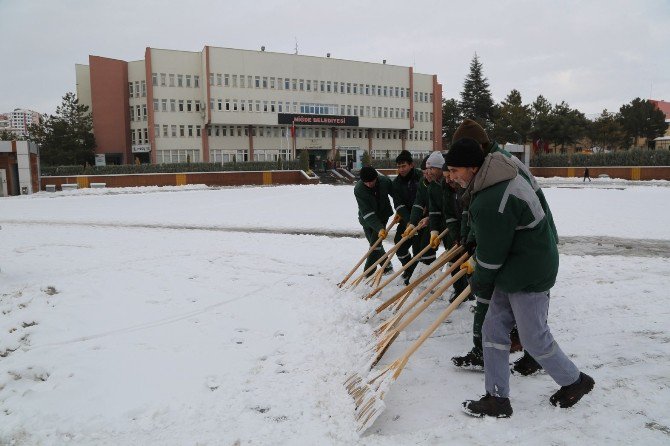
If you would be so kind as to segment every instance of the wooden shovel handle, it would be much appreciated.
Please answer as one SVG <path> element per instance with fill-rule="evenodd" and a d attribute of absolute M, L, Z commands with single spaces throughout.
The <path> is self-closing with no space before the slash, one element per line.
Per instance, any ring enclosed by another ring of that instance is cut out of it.
<path fill-rule="evenodd" d="M 456 253 L 462 249 L 460 246 L 453 246 L 450 250 L 443 253 L 431 264 L 431 268 L 414 281 L 405 287 L 381 305 L 374 311 L 378 314 L 392 304 L 398 299 L 405 295 L 408 291 L 412 291 L 419 284 L 449 261 Z"/>
<path fill-rule="evenodd" d="M 432 334 L 440 325 L 460 304 L 464 300 L 468 297 L 471 291 L 469 284 L 459 295 L 438 317 L 424 332 L 406 351 L 401 357 L 392 364 L 397 364 L 393 375 L 394 379 L 399 375 L 406 364 L 409 358 Z"/>
<path fill-rule="evenodd" d="M 368 251 L 359 261 L 356 265 L 345 278 L 341 283 L 342 286 L 351 276 L 372 252 L 383 240 L 382 238 L 378 238 L 372 246 Z M 387 234 L 391 229 L 397 222 L 395 217 L 391 222 L 386 228 Z M 353 282 L 359 283 L 361 278 L 365 276 L 369 270 L 373 267 L 370 267 L 359 277 L 357 282 L 355 281 Z M 378 263 L 377 261 L 374 266 Z"/>
<path fill-rule="evenodd" d="M 411 266 L 420 260 L 421 256 L 427 252 L 432 246 L 428 245 L 425 247 L 397 272 L 387 279 L 380 285 L 368 294 L 367 299 L 371 298 L 380 291 Z M 437 237 L 440 239 L 449 231 L 446 229 Z"/>

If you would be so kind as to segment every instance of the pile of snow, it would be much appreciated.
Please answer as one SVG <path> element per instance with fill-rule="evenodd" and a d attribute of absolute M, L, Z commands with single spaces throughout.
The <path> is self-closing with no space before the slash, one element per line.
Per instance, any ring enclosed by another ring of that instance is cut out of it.
<path fill-rule="evenodd" d="M 369 343 L 376 320 L 366 324 L 360 319 L 381 302 L 360 300 L 366 289 L 340 290 L 335 286 L 367 248 L 360 238 L 281 234 L 282 229 L 359 231 L 352 187 L 290 186 L 286 187 L 227 189 L 192 188 L 107 194 L 56 193 L 0 200 L 0 445 L 122 444 L 191 445 L 276 444 L 487 444 L 495 437 L 497 442 L 520 444 L 667 444 L 670 433 L 670 318 L 667 279 L 670 275 L 670 258 L 653 257 L 562 255 L 558 283 L 552 291 L 550 322 L 554 336 L 578 366 L 596 380 L 596 389 L 572 409 L 555 409 L 547 400 L 557 387 L 546 374 L 511 379 L 514 416 L 508 420 L 476 420 L 461 413 L 460 402 L 483 394 L 483 374 L 454 369 L 449 358 L 470 349 L 472 316 L 466 303 L 417 352 L 384 398 L 386 409 L 362 438 L 357 436 L 353 402 L 342 385 L 348 375 L 369 357 L 361 353 Z M 670 198 L 669 188 L 632 186 L 622 189 L 550 188 L 546 190 L 561 235 L 619 235 L 634 239 L 670 239 L 667 209 L 659 206 Z M 440 299 L 393 343 L 379 367 L 401 355 L 447 304 Z M 278 234 L 210 229 L 219 227 L 275 228 Z M 202 226 L 202 230 L 169 229 L 185 225 Z"/>

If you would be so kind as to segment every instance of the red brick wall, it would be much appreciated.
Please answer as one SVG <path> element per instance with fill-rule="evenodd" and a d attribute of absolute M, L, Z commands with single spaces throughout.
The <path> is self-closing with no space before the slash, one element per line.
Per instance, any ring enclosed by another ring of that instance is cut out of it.
<path fill-rule="evenodd" d="M 59 190 L 62 184 L 72 184 L 89 185 L 93 183 L 106 183 L 106 187 L 166 186 L 171 186 L 187 184 L 204 184 L 210 186 L 264 185 L 301 184 L 315 184 L 319 181 L 305 178 L 301 171 L 258 171 L 254 172 L 213 172 L 172 174 L 145 174 L 111 175 L 73 176 L 42 177 L 41 181 L 42 191 L 46 185 L 55 185 Z"/>
<path fill-rule="evenodd" d="M 94 132 L 97 146 L 96 153 L 124 153 L 124 163 L 132 162 L 131 149 L 130 128 L 128 78 L 128 64 L 124 61 L 89 55 L 92 107 Z M 147 88 L 151 88 L 150 82 Z M 152 81 L 149 77 L 148 82 Z"/>

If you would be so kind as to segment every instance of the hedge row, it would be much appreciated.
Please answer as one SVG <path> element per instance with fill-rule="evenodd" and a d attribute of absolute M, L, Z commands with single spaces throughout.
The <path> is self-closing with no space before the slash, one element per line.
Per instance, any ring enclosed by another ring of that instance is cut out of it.
<path fill-rule="evenodd" d="M 628 150 L 606 153 L 584 154 L 540 154 L 534 157 L 530 163 L 532 167 L 570 167 L 599 166 L 670 166 L 670 151 L 666 150 Z"/>
<path fill-rule="evenodd" d="M 42 176 L 99 175 L 128 174 L 157 173 L 209 172 L 228 171 L 258 171 L 281 170 L 299 170 L 299 160 L 277 160 L 279 161 L 259 162 L 261 161 L 233 163 L 184 163 L 162 164 L 143 164 L 137 165 L 133 164 L 121 165 L 93 166 L 70 166 L 42 167 L 41 172 Z"/>

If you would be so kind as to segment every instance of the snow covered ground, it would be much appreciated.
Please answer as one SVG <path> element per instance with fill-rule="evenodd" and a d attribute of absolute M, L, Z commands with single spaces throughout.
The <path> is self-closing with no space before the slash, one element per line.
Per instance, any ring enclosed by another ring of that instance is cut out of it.
<path fill-rule="evenodd" d="M 364 290 L 339 290 L 336 285 L 367 248 L 360 236 L 351 186 L 299 186 L 222 189 L 191 187 L 88 190 L 0 199 L 0 445 L 123 444 L 161 445 L 470 444 L 510 443 L 515 444 L 669 444 L 670 438 L 670 296 L 667 289 L 670 273 L 670 253 L 647 256 L 584 255 L 577 250 L 562 251 L 558 282 L 552 293 L 550 321 L 555 337 L 580 368 L 595 378 L 597 388 L 573 409 L 556 409 L 547 400 L 557 387 L 546 374 L 511 379 L 514 416 L 508 420 L 476 420 L 461 413 L 460 402 L 483 394 L 483 374 L 453 369 L 449 358 L 470 348 L 472 316 L 466 303 L 414 355 L 385 398 L 387 409 L 362 438 L 356 435 L 352 401 L 341 383 L 366 357 L 359 352 L 370 342 L 373 324 L 363 324 L 360 318 L 381 302 L 359 300 Z M 580 180 L 542 179 L 561 237 L 617 237 L 632 245 L 659 244 L 670 242 L 670 189 L 665 182 L 650 183 L 598 180 L 584 186 Z M 439 300 L 395 342 L 382 362 L 387 363 L 402 353 L 447 305 Z"/>

